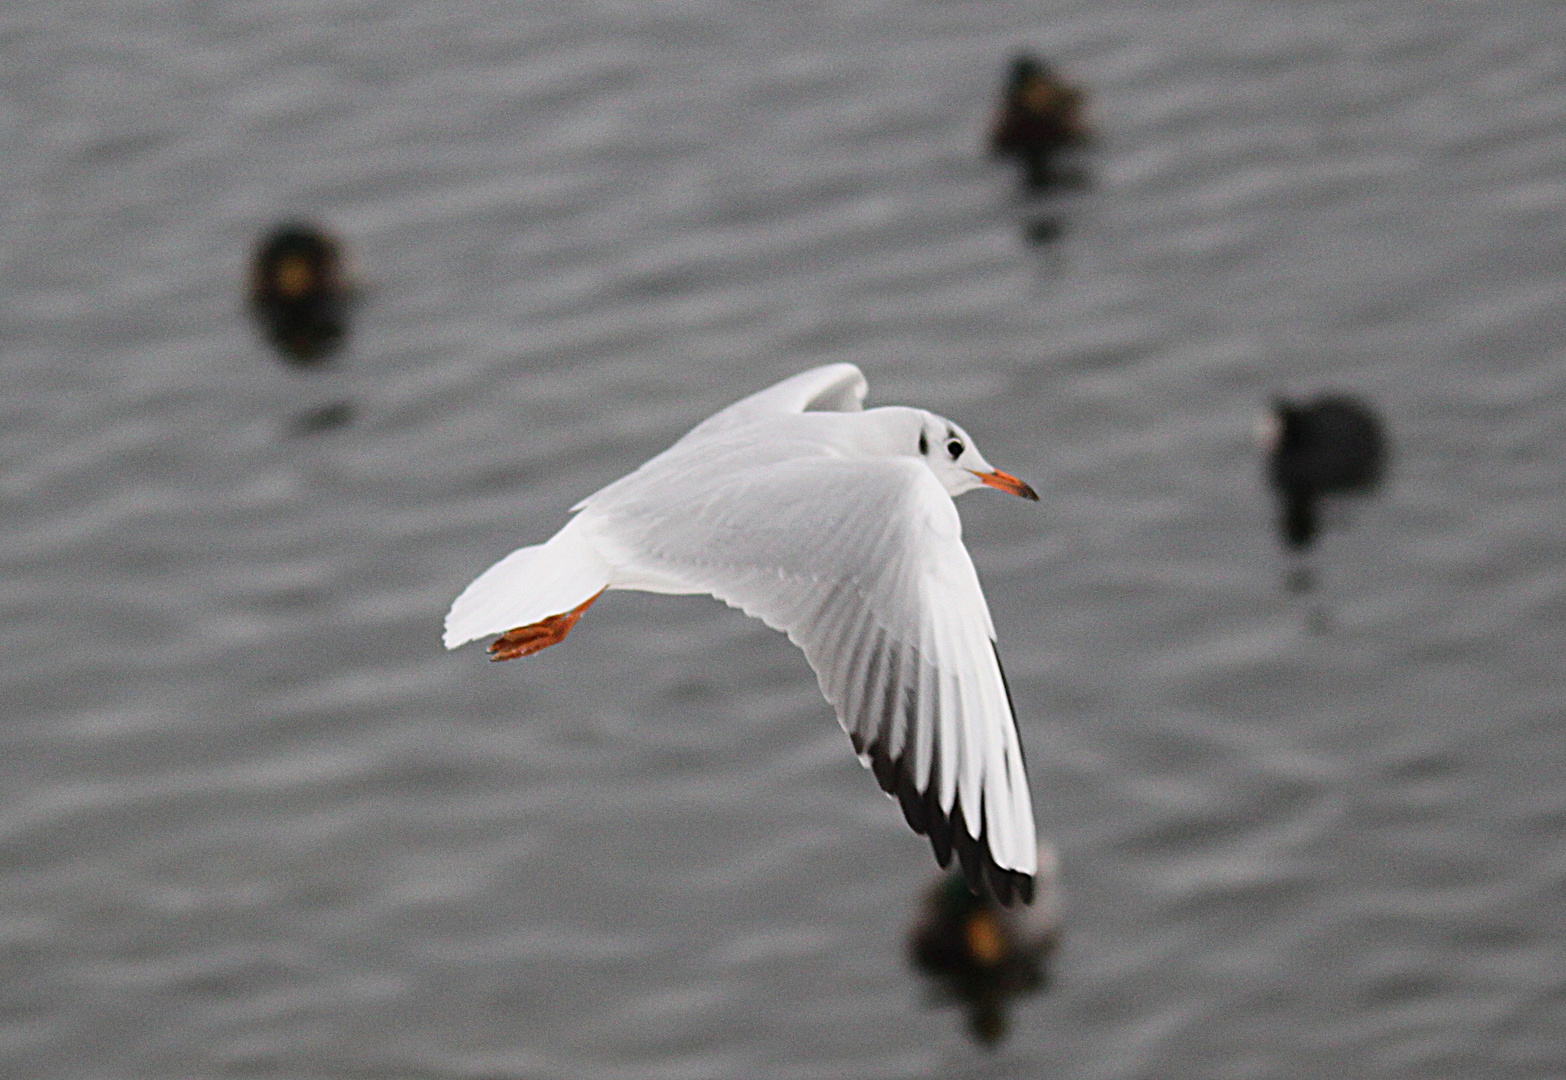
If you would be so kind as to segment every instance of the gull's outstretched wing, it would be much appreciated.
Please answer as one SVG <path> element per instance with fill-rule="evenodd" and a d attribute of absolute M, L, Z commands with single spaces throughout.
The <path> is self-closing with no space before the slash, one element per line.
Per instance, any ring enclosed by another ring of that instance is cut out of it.
<path fill-rule="evenodd" d="M 803 649 L 852 744 L 885 791 L 896 797 L 915 832 L 928 835 L 941 866 L 956 852 L 971 883 L 984 882 L 1005 903 L 1015 894 L 1031 900 L 1037 852 L 1030 796 L 1012 706 L 994 644 L 993 626 L 951 499 L 927 467 L 915 459 L 868 460 L 815 456 L 728 470 L 686 470 L 681 483 L 627 488 L 591 502 L 581 517 L 605 558 L 622 572 L 665 583 L 661 591 L 707 592 L 783 631 Z"/>
<path fill-rule="evenodd" d="M 669 463 L 697 446 L 726 441 L 737 430 L 756 423 L 809 412 L 860 412 L 867 392 L 867 382 L 857 366 L 845 362 L 821 366 L 795 375 L 736 402 L 709 417 L 688 432 L 667 450 L 632 473 L 572 506 L 573 513 L 592 502 L 643 482 L 650 473 L 670 474 Z M 741 445 L 741 455 L 781 458 L 787 454 L 780 449 Z M 795 453 L 819 453 L 820 446 L 795 446 Z M 732 454 L 734 445 L 726 447 Z"/>
<path fill-rule="evenodd" d="M 851 363 L 836 363 L 805 371 L 749 396 L 712 415 L 687 434 L 681 441 L 707 437 L 723 430 L 756 420 L 808 411 L 860 412 L 867 390 L 867 382 L 859 369 Z"/>

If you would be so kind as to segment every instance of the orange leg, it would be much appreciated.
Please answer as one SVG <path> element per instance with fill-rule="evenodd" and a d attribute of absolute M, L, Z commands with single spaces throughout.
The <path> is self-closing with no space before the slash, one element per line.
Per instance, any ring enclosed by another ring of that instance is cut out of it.
<path fill-rule="evenodd" d="M 503 661 L 528 656 L 563 641 L 590 606 L 601 596 L 604 590 L 600 590 L 586 601 L 569 612 L 550 616 L 536 623 L 510 630 L 491 643 L 489 649 L 492 661 Z"/>

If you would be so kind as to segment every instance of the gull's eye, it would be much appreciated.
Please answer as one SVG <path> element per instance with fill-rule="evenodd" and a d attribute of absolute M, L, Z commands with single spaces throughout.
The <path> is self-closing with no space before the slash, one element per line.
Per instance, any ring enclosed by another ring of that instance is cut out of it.
<path fill-rule="evenodd" d="M 929 449 L 927 437 L 923 432 L 920 432 L 918 447 L 920 455 L 927 455 Z"/>
<path fill-rule="evenodd" d="M 964 444 L 959 440 L 954 438 L 949 440 L 946 447 L 952 459 L 955 460 L 960 457 L 964 450 Z"/>

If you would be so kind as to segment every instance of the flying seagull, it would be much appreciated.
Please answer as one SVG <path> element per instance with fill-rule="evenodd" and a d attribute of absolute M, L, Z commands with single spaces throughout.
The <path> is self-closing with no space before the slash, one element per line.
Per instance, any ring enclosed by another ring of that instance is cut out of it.
<path fill-rule="evenodd" d="M 1004 902 L 1032 900 L 1037 845 L 1023 753 L 984 595 L 962 537 L 953 496 L 985 485 L 1037 501 L 1030 485 L 989 465 L 960 426 L 928 411 L 906 407 L 861 408 L 868 386 L 857 366 L 843 362 L 803 372 L 719 411 L 642 467 L 576 504 L 572 519 L 546 543 L 515 550 L 472 582 L 453 603 L 445 622 L 445 647 L 500 633 L 488 649 L 496 661 L 526 656 L 561 641 L 606 589 L 711 595 L 783 632 L 803 650 L 856 753 L 920 835 L 928 835 L 941 867 L 956 853 L 968 881 Z"/>

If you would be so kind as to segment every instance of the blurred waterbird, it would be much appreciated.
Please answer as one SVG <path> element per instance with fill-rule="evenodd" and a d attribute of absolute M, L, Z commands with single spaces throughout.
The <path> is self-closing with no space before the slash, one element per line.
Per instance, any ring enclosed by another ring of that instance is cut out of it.
<path fill-rule="evenodd" d="M 1071 179 L 1057 164 L 1061 151 L 1087 142 L 1091 134 L 1084 116 L 1084 94 L 1059 80 L 1044 61 L 1024 53 L 1013 60 L 991 130 L 990 149 L 995 156 L 1014 158 L 1022 167 L 1024 183 L 1030 190 L 1039 191 Z"/>
<path fill-rule="evenodd" d="M 1383 423 L 1370 406 L 1347 395 L 1325 394 L 1306 404 L 1276 400 L 1262 434 L 1268 450 L 1267 473 L 1279 505 L 1279 531 L 1284 544 L 1295 551 L 1310 548 L 1319 533 L 1319 502 L 1324 496 L 1363 495 L 1373 491 L 1382 481 L 1388 455 Z"/>
<path fill-rule="evenodd" d="M 1048 984 L 1048 963 L 1060 940 L 1060 899 L 1056 857 L 1051 847 L 1041 844 L 1037 857 L 1036 898 L 1031 907 L 1006 909 L 972 892 L 959 870 L 940 878 L 927 890 L 908 938 L 910 964 L 931 980 L 937 1001 L 958 1004 L 966 1010 L 970 1035 L 983 1046 L 995 1047 L 1008 1031 L 1007 1006 L 1013 998 L 1043 991 Z"/>
<path fill-rule="evenodd" d="M 955 853 L 968 881 L 1009 904 L 1015 896 L 1031 902 L 1037 855 L 1032 808 L 1021 747 L 984 594 L 962 538 L 953 496 L 985 485 L 1036 501 L 1028 484 L 991 466 L 957 424 L 919 408 L 887 407 L 861 411 L 868 385 L 857 366 L 843 362 L 804 372 L 719 411 L 642 467 L 577 503 L 574 517 L 548 542 L 514 551 L 467 587 L 446 615 L 446 647 L 499 632 L 489 650 L 496 661 L 523 657 L 561 641 L 605 590 L 628 589 L 671 594 L 709 594 L 787 634 L 804 652 L 861 761 L 900 805 L 911 828 L 928 837 L 943 868 Z"/>
<path fill-rule="evenodd" d="M 320 227 L 304 223 L 287 223 L 274 228 L 261 242 L 253 259 L 250 308 L 264 336 L 288 362 L 307 367 L 324 363 L 339 349 L 347 337 L 351 291 L 347 282 L 341 245 Z"/>

